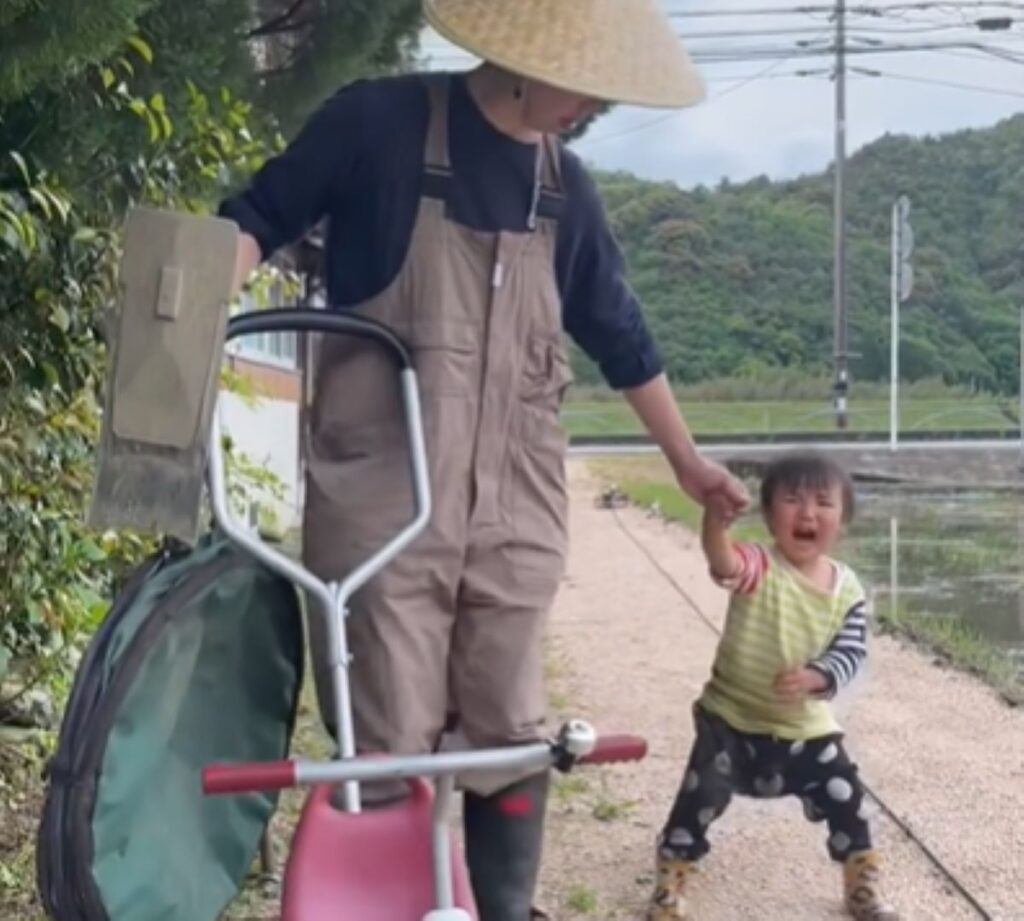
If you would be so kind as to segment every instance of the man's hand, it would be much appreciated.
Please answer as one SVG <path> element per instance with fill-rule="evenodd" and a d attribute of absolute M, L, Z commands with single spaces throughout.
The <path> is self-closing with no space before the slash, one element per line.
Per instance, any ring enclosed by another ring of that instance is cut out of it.
<path fill-rule="evenodd" d="M 262 258 L 260 247 L 256 239 L 247 233 L 241 232 L 238 238 L 233 288 L 233 296 L 237 296 L 241 291 L 250 275 L 260 264 Z"/>
<path fill-rule="evenodd" d="M 697 455 L 689 464 L 676 471 L 677 481 L 681 489 L 697 502 L 707 507 L 714 503 L 715 514 L 722 516 L 726 524 L 730 523 L 750 505 L 750 496 L 744 484 L 721 465 Z"/>
<path fill-rule="evenodd" d="M 791 669 L 780 672 L 776 679 L 774 687 L 776 693 L 783 702 L 793 704 L 801 702 L 808 697 L 820 694 L 828 689 L 828 681 L 824 674 L 816 669 L 804 667 L 803 668 Z"/>

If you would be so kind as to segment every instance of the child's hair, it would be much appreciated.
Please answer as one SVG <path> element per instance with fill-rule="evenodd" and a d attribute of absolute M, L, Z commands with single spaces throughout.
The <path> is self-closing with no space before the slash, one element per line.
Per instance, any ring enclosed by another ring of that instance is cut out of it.
<path fill-rule="evenodd" d="M 855 508 L 854 490 L 851 478 L 841 466 L 822 454 L 811 451 L 787 453 L 770 463 L 765 471 L 761 484 L 760 493 L 762 511 L 765 515 L 770 511 L 774 498 L 779 491 L 796 491 L 802 489 L 826 489 L 839 485 L 842 498 L 842 516 L 844 523 L 852 520 Z"/>

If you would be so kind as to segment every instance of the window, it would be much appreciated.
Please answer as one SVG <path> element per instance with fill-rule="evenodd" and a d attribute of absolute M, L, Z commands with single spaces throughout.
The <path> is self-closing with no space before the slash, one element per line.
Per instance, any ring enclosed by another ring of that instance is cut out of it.
<path fill-rule="evenodd" d="M 236 356 L 289 369 L 298 368 L 298 353 L 297 334 L 289 332 L 281 333 L 264 333 L 245 336 L 235 340 L 229 345 L 229 351 Z M 256 308 L 251 294 L 243 293 L 241 297 L 241 312 L 249 312 Z"/>
<path fill-rule="evenodd" d="M 262 333 L 243 337 L 236 342 L 236 354 L 240 357 L 247 358 L 293 369 L 297 367 L 297 345 L 295 333 Z"/>

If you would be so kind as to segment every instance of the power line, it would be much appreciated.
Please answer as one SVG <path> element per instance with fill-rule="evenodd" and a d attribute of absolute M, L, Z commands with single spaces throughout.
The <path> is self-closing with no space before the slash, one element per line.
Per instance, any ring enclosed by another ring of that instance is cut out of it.
<path fill-rule="evenodd" d="M 795 49 L 780 45 L 755 47 L 732 46 L 693 52 L 691 56 L 695 62 L 703 64 L 778 59 L 783 58 L 835 56 L 838 46 L 834 44 L 816 46 L 809 42 L 803 42 Z M 868 55 L 954 49 L 976 50 L 990 56 L 1018 63 L 1024 63 L 1024 54 L 1008 48 L 972 41 L 953 41 L 945 42 L 888 44 L 881 41 L 866 39 L 855 44 L 846 42 L 842 48 L 843 55 Z"/>
<path fill-rule="evenodd" d="M 999 9 L 1024 10 L 1024 4 L 1015 0 L 1003 0 L 999 2 L 983 2 L 973 0 L 922 0 L 922 2 L 867 6 L 847 7 L 846 14 L 851 15 L 878 17 L 901 11 L 932 10 L 952 12 L 970 10 Z M 673 19 L 726 18 L 761 16 L 831 14 L 835 12 L 835 5 L 809 5 L 805 6 L 748 8 L 742 9 L 693 10 L 670 12 L 666 15 Z"/>
<path fill-rule="evenodd" d="M 986 94 L 1020 98 L 1024 98 L 1024 92 L 1020 92 L 975 84 L 961 83 L 894 73 L 889 71 L 869 71 L 863 68 L 851 68 L 851 72 L 867 77 L 874 77 L 941 86 Z M 670 112 L 606 134 L 590 137 L 584 136 L 580 141 L 581 145 L 587 145 L 601 143 L 655 127 L 681 115 L 681 112 Z M 734 79 L 743 85 L 756 79 L 803 79 L 826 76 L 830 71 L 823 69 L 817 70 L 800 70 L 777 74 L 767 74 L 761 73 L 744 77 L 719 78 L 707 81 L 711 83 L 733 83 Z M 739 88 L 739 84 L 733 87 L 707 99 L 709 103 Z M 946 52 L 951 55 L 957 52 Z"/>
<path fill-rule="evenodd" d="M 955 57 L 967 60 L 978 61 L 985 61 L 991 64 L 1002 63 L 1011 63 L 1015 64 L 1020 62 L 1014 61 L 1010 61 L 1000 58 L 994 58 L 976 51 L 962 50 L 937 50 L 933 54 L 950 57 Z"/>
<path fill-rule="evenodd" d="M 979 60 L 989 60 L 994 63 L 1003 62 L 1020 65 L 1024 63 L 1024 51 L 994 45 L 990 46 L 973 43 L 954 43 L 940 46 L 847 46 L 846 55 L 863 55 L 925 51 L 935 54 Z M 694 61 L 704 67 L 711 67 L 723 64 L 740 64 L 779 60 L 785 61 L 800 58 L 833 57 L 835 50 L 835 45 L 794 49 L 784 46 L 750 48 L 716 49 L 712 52 L 690 54 Z M 468 64 L 479 60 L 472 55 L 452 52 L 441 54 L 430 54 L 429 60 L 436 63 Z"/>
<path fill-rule="evenodd" d="M 826 76 L 831 72 L 824 68 L 813 70 L 804 69 L 780 73 L 768 72 L 770 68 L 752 73 L 723 74 L 715 76 L 704 76 L 704 82 L 710 85 L 721 84 L 728 84 L 734 87 L 711 95 L 707 101 L 712 101 L 739 88 L 739 84 L 743 85 L 754 80 L 805 78 L 815 76 Z M 429 57 L 429 63 L 460 65 L 474 63 L 477 59 L 469 55 L 451 54 L 433 55 Z M 738 63 L 743 63 L 743 61 L 725 61 L 721 62 L 707 62 L 712 65 Z M 683 113 L 673 111 L 659 116 L 657 120 Z M 777 64 L 786 63 L 784 57 Z"/>
<path fill-rule="evenodd" d="M 1011 16 L 999 18 L 994 17 L 954 22 L 923 22 L 917 25 L 895 27 L 882 25 L 858 25 L 851 30 L 861 33 L 895 36 L 954 31 L 972 31 L 985 30 L 998 21 L 1001 29 L 1005 30 L 1014 24 L 1024 22 L 1024 18 Z M 788 36 L 820 32 L 820 25 L 808 25 L 760 29 L 744 29 L 690 32 L 679 34 L 688 44 L 698 40 L 729 38 L 744 38 L 765 37 L 783 35 Z"/>
<path fill-rule="evenodd" d="M 677 110 L 664 114 L 640 124 L 589 140 L 587 144 L 594 144 L 599 143 L 649 128 L 668 121 L 678 116 L 681 112 Z M 738 90 L 758 80 L 770 77 L 776 68 L 787 62 L 787 58 L 782 58 L 757 73 L 746 76 L 733 85 L 709 97 L 707 101 L 709 103 Z"/>
<path fill-rule="evenodd" d="M 749 48 L 727 49 L 693 53 L 694 60 L 705 66 L 728 63 L 746 63 L 756 58 L 775 61 L 763 70 L 742 78 L 738 84 L 708 98 L 708 103 L 743 87 L 756 80 L 770 78 L 815 76 L 813 71 L 800 71 L 784 74 L 773 74 L 775 68 L 796 58 L 828 56 L 835 54 L 836 44 L 816 48 L 808 46 L 796 49 L 781 47 L 753 49 Z M 910 52 L 922 50 L 937 53 L 955 53 L 951 49 L 972 49 L 977 54 L 989 54 L 1013 64 L 1024 64 L 1024 57 L 1019 57 L 1010 50 L 975 42 L 933 43 L 914 45 L 889 45 L 876 42 L 864 47 L 845 43 L 845 53 L 854 55 Z M 602 143 L 663 124 L 683 113 L 671 112 L 622 129 L 592 138 L 582 138 L 586 145 Z M 987 89 L 944 81 L 919 80 L 915 78 L 914 82 L 926 82 L 963 89 L 971 88 L 981 92 Z M 1001 95 L 1024 96 L 1020 93 L 993 89 L 988 91 Z M 908 80 L 912 78 L 894 74 L 892 78 Z"/>
<path fill-rule="evenodd" d="M 868 77 L 892 79 L 909 82 L 934 85 L 996 95 L 1024 98 L 1024 92 L 959 82 L 895 73 L 888 71 L 869 70 L 861 68 L 853 68 L 854 71 Z"/>
<path fill-rule="evenodd" d="M 888 43 L 860 34 L 847 39 L 848 15 L 855 11 L 874 16 L 891 15 L 896 12 L 937 8 L 933 2 L 920 2 L 861 8 L 848 6 L 845 0 L 835 0 L 834 8 L 804 7 L 796 13 L 827 12 L 835 24 L 835 37 L 831 47 L 814 48 L 815 41 L 797 41 L 797 50 L 787 49 L 786 59 L 826 54 L 835 55 L 834 83 L 835 87 L 833 198 L 833 269 L 834 359 L 835 372 L 833 391 L 836 425 L 840 429 L 846 429 L 850 355 L 849 334 L 845 183 L 846 151 L 846 123 L 847 55 L 873 54 L 947 47 L 966 47 L 1015 61 L 1016 55 L 980 42 L 962 40 L 913 44 Z M 904 39 L 909 34 L 933 33 L 937 31 L 962 31 L 971 27 L 964 12 L 968 9 L 991 11 L 996 5 L 974 4 L 944 5 L 943 11 L 962 10 L 959 23 L 931 23 L 895 29 L 862 27 L 862 34 L 884 34 L 891 39 Z M 747 49 L 731 48 L 710 50 L 698 43 L 693 53 L 695 60 L 724 60 L 742 55 L 746 59 L 779 59 L 780 50 L 775 48 Z M 1006 16 L 998 18 L 980 18 L 973 24 L 976 28 L 987 31 L 1009 29 L 1015 20 Z M 750 29 L 745 36 L 719 32 L 716 37 L 754 37 Z M 768 10 L 750 11 L 751 15 L 766 15 Z M 1015 3 L 999 9 L 1020 9 Z M 775 8 L 773 14 L 794 12 Z M 793 29 L 797 35 L 806 29 Z M 716 35 L 705 31 L 705 37 Z M 766 30 L 778 34 L 780 30 Z"/>
<path fill-rule="evenodd" d="M 999 44 L 991 44 L 963 37 L 944 41 L 932 41 L 888 43 L 871 35 L 886 35 L 898 38 L 902 33 L 910 34 L 911 30 L 892 30 L 857 27 L 851 31 L 842 51 L 847 55 L 861 55 L 883 53 L 907 53 L 921 51 L 940 51 L 952 49 L 965 49 L 1016 62 L 1024 61 L 1014 49 L 1002 47 L 1002 43 L 1024 42 L 1024 34 L 1000 35 Z M 814 39 L 799 39 L 791 45 L 773 44 L 754 45 L 728 44 L 709 48 L 703 47 L 694 49 L 690 55 L 696 63 L 709 64 L 727 61 L 736 62 L 798 57 L 834 56 L 837 52 L 836 43 L 817 44 Z M 738 30 L 730 32 L 705 33 L 703 37 L 716 37 L 757 38 L 762 36 L 810 34 L 818 36 L 823 43 L 827 39 L 819 27 L 770 30 Z M 440 46 L 422 48 L 429 53 L 435 50 L 442 53 L 430 56 L 438 60 L 476 60 L 472 54 Z M 964 29 L 975 31 L 970 25 Z M 1024 19 L 1013 19 L 1018 23 Z"/>

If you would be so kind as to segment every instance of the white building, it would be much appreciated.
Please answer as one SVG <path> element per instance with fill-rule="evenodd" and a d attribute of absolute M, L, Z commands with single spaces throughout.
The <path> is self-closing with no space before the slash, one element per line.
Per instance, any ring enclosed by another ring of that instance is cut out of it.
<path fill-rule="evenodd" d="M 302 441 L 300 437 L 306 388 L 304 384 L 304 368 L 309 365 L 301 359 L 302 337 L 292 333 L 267 333 L 238 338 L 227 345 L 226 363 L 228 368 L 244 378 L 257 392 L 255 399 L 229 391 L 223 392 L 220 399 L 221 420 L 224 433 L 230 437 L 237 451 L 251 463 L 273 474 L 283 493 L 279 500 L 268 494 L 253 496 L 245 513 L 251 524 L 264 526 L 268 532 L 281 536 L 299 525 L 302 502 Z M 243 295 L 242 310 L 253 309 L 253 300 Z"/>

